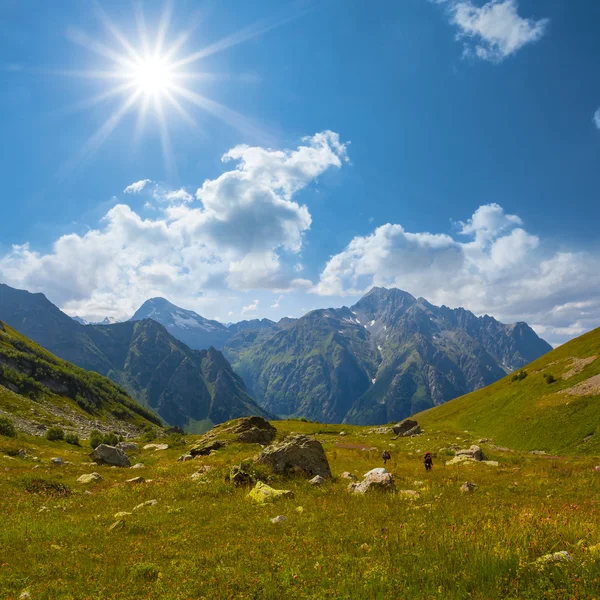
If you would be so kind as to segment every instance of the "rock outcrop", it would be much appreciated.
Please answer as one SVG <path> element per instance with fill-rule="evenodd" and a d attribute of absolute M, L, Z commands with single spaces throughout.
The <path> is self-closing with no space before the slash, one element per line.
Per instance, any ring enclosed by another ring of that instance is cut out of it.
<path fill-rule="evenodd" d="M 312 476 L 319 475 L 324 478 L 331 478 L 331 472 L 329 464 L 323 448 L 319 441 L 306 435 L 293 435 L 285 438 L 281 443 L 264 448 L 256 462 L 270 467 L 274 473 L 304 472 Z"/>
<path fill-rule="evenodd" d="M 119 448 L 105 444 L 101 444 L 94 449 L 90 456 L 91 459 L 98 464 L 104 464 L 121 467 L 130 467 L 130 462 L 126 454 Z"/>

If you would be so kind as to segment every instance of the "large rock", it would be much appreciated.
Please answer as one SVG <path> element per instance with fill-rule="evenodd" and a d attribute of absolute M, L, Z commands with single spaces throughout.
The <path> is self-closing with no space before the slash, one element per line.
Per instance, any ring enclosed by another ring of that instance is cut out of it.
<path fill-rule="evenodd" d="M 226 445 L 225 441 L 217 439 L 208 439 L 203 441 L 190 449 L 189 454 L 194 457 L 199 456 L 207 455 L 214 451 L 218 450 Z"/>
<path fill-rule="evenodd" d="M 287 498 L 294 498 L 294 493 L 290 490 L 277 490 L 259 481 L 248 495 L 249 499 L 259 504 L 265 504 Z"/>
<path fill-rule="evenodd" d="M 364 494 L 373 490 L 388 491 L 392 491 L 396 488 L 392 474 L 383 468 L 376 468 L 366 473 L 362 482 L 358 483 L 350 483 L 348 487 L 349 492 L 357 494 Z"/>
<path fill-rule="evenodd" d="M 473 445 L 468 449 L 461 449 L 456 451 L 455 456 L 457 457 L 464 456 L 472 459 L 477 461 L 481 461 L 486 460 L 486 458 L 480 447 L 477 445 Z"/>
<path fill-rule="evenodd" d="M 294 435 L 286 437 L 281 443 L 263 449 L 256 462 L 270 467 L 274 473 L 284 473 L 301 470 L 312 476 L 319 475 L 325 478 L 331 478 L 330 466 L 321 443 L 315 439 L 305 435 Z"/>
<path fill-rule="evenodd" d="M 105 464 L 122 467 L 129 467 L 130 463 L 126 454 L 119 448 L 105 444 L 101 444 L 94 449 L 90 456 L 91 459 L 98 464 Z"/>
<path fill-rule="evenodd" d="M 231 433 L 237 434 L 238 441 L 246 443 L 256 443 L 264 445 L 270 444 L 276 437 L 277 430 L 266 420 L 259 416 L 252 416 L 241 419 L 230 429 Z"/>
<path fill-rule="evenodd" d="M 410 419 L 407 419 L 393 426 L 392 429 L 393 433 L 402 437 L 408 437 L 417 434 L 421 432 L 418 422 Z"/>

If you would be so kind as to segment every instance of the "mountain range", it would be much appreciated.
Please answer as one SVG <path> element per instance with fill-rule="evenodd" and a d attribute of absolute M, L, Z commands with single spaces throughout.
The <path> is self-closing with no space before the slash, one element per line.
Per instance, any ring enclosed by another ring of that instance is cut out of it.
<path fill-rule="evenodd" d="M 552 350 L 526 323 L 504 324 L 487 315 L 478 317 L 463 308 L 438 307 L 398 289 L 374 288 L 353 306 L 315 310 L 298 319 L 286 318 L 276 323 L 267 319 L 246 321 L 226 326 L 179 307 L 160 297 L 147 300 L 129 321 L 104 325 L 79 323 L 63 313 L 41 294 L 32 294 L 0 285 L 0 318 L 58 356 L 81 367 L 104 374 L 127 389 L 141 404 L 156 411 L 167 423 L 201 431 L 211 424 L 246 414 L 267 414 L 337 423 L 370 424 L 392 422 L 488 385 Z"/>
<path fill-rule="evenodd" d="M 374 288 L 351 308 L 315 310 L 298 319 L 286 318 L 277 323 L 267 319 L 241 322 L 228 327 L 177 307 L 163 299 L 156 298 L 146 302 L 133 318 L 140 316 L 153 318 L 165 325 L 174 336 L 196 348 L 201 348 L 210 342 L 219 344 L 235 371 L 242 376 L 250 392 L 265 409 L 280 416 L 302 417 L 329 422 L 373 424 L 396 420 L 493 383 L 511 371 L 518 369 L 553 349 L 525 323 L 506 325 L 487 315 L 479 317 L 462 308 L 438 307 L 398 289 Z"/>
<path fill-rule="evenodd" d="M 33 294 L 0 284 L 0 319 L 57 356 L 84 369 L 105 375 L 124 388 L 142 405 L 151 409 L 169 424 L 186 428 L 190 431 L 202 431 L 217 423 L 241 416 L 252 415 L 267 416 L 248 393 L 242 379 L 235 373 L 223 355 L 212 347 L 201 351 L 193 350 L 169 334 L 161 324 L 151 319 L 104 325 L 82 325 L 62 312 L 42 294 Z"/>

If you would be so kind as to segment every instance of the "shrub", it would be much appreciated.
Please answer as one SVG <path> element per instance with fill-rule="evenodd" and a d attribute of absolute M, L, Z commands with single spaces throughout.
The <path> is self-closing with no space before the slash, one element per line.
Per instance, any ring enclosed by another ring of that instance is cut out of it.
<path fill-rule="evenodd" d="M 556 378 L 550 373 L 543 374 L 547 384 L 551 384 L 555 382 L 556 382 Z"/>
<path fill-rule="evenodd" d="M 144 442 L 151 442 L 156 439 L 156 434 L 154 430 L 151 429 L 147 431 L 142 435 L 141 440 Z"/>
<path fill-rule="evenodd" d="M 45 436 L 47 440 L 52 441 L 56 441 L 63 440 L 65 435 L 63 430 L 60 427 L 54 426 L 48 429 Z"/>
<path fill-rule="evenodd" d="M 177 433 L 173 433 L 169 435 L 167 440 L 169 445 L 172 447 L 179 446 L 183 446 L 187 443 L 185 439 L 181 434 Z"/>
<path fill-rule="evenodd" d="M 16 430 L 12 421 L 7 417 L 0 417 L 0 435 L 8 437 L 16 437 Z"/>
<path fill-rule="evenodd" d="M 517 373 L 515 373 L 511 379 L 511 382 L 520 381 L 526 378 L 528 375 L 527 371 L 523 370 L 522 370 Z"/>
<path fill-rule="evenodd" d="M 117 435 L 113 432 L 106 434 L 103 436 L 102 443 L 111 446 L 115 446 L 119 443 L 119 439 Z"/>
<path fill-rule="evenodd" d="M 100 431 L 96 430 L 92 430 L 90 434 L 90 446 L 94 449 L 98 446 L 103 443 L 103 437 Z"/>
<path fill-rule="evenodd" d="M 71 433 L 67 433 L 65 437 L 65 441 L 69 444 L 73 445 L 78 446 L 80 445 L 80 441 L 78 435 L 74 433 L 70 432 Z"/>

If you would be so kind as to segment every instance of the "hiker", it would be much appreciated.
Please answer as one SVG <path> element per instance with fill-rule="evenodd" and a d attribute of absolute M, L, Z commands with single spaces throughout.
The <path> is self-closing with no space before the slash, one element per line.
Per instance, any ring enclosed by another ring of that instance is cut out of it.
<path fill-rule="evenodd" d="M 382 454 L 382 458 L 384 462 L 384 466 L 386 464 L 388 460 L 391 460 L 391 454 L 388 452 L 390 451 L 385 450 Z"/>
<path fill-rule="evenodd" d="M 425 466 L 426 471 L 431 471 L 433 462 L 432 461 L 432 457 L 430 452 L 427 452 L 424 457 L 423 461 Z"/>

